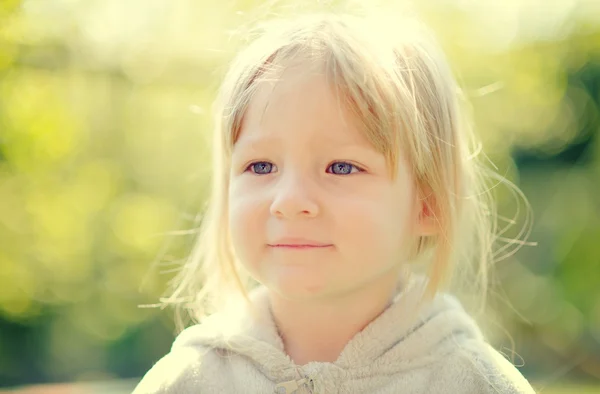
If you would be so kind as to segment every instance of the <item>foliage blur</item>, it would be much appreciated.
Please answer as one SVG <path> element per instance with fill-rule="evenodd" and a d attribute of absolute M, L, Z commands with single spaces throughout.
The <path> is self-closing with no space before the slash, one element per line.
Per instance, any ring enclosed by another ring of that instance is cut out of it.
<path fill-rule="evenodd" d="M 166 232 L 191 228 L 206 198 L 209 162 L 210 107 L 219 80 L 239 44 L 244 26 L 269 12 L 292 13 L 298 8 L 338 9 L 343 2 L 255 1 L 139 0 L 1 0 L 0 15 L 0 388 L 34 383 L 138 378 L 170 348 L 174 328 L 167 311 L 137 307 L 157 301 L 194 236 L 187 233 L 167 238 Z M 506 302 L 496 304 L 490 321 L 499 320 L 510 335 L 498 335 L 495 342 L 503 349 L 516 348 L 523 373 L 543 386 L 564 380 L 600 380 L 600 2 L 595 0 L 466 1 L 434 0 L 419 2 L 412 7 L 435 30 L 473 104 L 474 119 L 486 152 L 500 173 L 521 186 L 535 214 L 530 239 L 539 246 L 527 246 L 496 266 Z M 523 223 L 524 203 L 507 191 L 498 190 L 501 211 Z M 407 12 L 397 1 L 378 1 L 392 12 Z M 153 268 L 155 258 L 164 263 Z"/>

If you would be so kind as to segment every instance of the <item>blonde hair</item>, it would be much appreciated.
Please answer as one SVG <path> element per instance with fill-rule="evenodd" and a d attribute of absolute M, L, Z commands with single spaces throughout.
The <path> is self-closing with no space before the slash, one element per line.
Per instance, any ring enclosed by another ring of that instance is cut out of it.
<path fill-rule="evenodd" d="M 493 249 L 496 239 L 495 203 L 489 189 L 491 181 L 505 181 L 502 177 L 489 170 L 480 159 L 480 147 L 471 130 L 468 105 L 443 54 L 427 31 L 415 21 L 397 21 L 393 30 L 380 21 L 348 15 L 312 14 L 268 22 L 257 29 L 258 37 L 234 59 L 222 83 L 215 106 L 214 153 L 211 195 L 200 225 L 198 238 L 189 257 L 174 280 L 172 293 L 162 300 L 163 305 L 175 305 L 178 328 L 183 328 L 186 315 L 196 322 L 216 311 L 233 298 L 246 297 L 254 283 L 237 261 L 229 236 L 227 199 L 232 148 L 239 135 L 243 117 L 262 76 L 269 70 L 283 67 L 283 62 L 299 55 L 320 65 L 347 109 L 356 116 L 366 137 L 386 158 L 392 171 L 402 154 L 411 165 L 420 195 L 435 216 L 441 229 L 440 235 L 417 238 L 414 259 L 428 262 L 429 296 L 452 282 L 453 274 L 460 270 L 461 284 L 474 284 L 484 306 L 490 264 L 498 258 Z"/>

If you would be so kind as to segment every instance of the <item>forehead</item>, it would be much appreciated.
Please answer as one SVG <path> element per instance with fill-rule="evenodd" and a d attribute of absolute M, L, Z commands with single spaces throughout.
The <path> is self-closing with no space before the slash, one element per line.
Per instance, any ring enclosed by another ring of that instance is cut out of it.
<path fill-rule="evenodd" d="M 362 145 L 369 145 L 356 120 L 343 104 L 343 99 L 328 79 L 325 72 L 302 62 L 289 65 L 280 71 L 267 71 L 255 84 L 255 90 L 244 116 L 238 141 L 290 137 L 307 138 L 316 137 L 323 142 L 351 142 Z"/>

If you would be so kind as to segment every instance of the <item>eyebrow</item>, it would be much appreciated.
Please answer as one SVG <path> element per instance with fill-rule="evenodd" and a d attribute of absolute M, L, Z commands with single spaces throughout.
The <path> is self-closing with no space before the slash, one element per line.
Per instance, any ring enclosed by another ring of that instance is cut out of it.
<path fill-rule="evenodd" d="M 281 138 L 265 137 L 246 137 L 235 142 L 233 146 L 233 152 L 241 150 L 245 150 L 249 149 L 253 150 L 257 150 L 274 145 L 281 146 Z"/>
<path fill-rule="evenodd" d="M 282 145 L 283 138 L 279 137 L 261 136 L 259 137 L 247 137 L 236 142 L 233 147 L 233 151 L 250 149 L 251 150 L 258 150 L 266 148 L 270 148 L 274 146 L 279 147 Z M 329 145 L 337 149 L 344 150 L 362 151 L 376 154 L 380 154 L 374 147 L 353 141 L 343 141 L 345 142 L 336 141 L 330 138 L 323 138 L 321 143 L 318 144 L 319 147 Z"/>

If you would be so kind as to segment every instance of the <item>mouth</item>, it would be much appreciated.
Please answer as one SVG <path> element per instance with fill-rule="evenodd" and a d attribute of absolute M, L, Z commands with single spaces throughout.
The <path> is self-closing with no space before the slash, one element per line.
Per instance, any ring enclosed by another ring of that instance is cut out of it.
<path fill-rule="evenodd" d="M 330 248 L 334 245 L 329 243 L 318 241 L 313 239 L 302 237 L 283 237 L 276 239 L 267 244 L 271 248 L 279 249 L 296 250 L 304 250 L 325 249 Z"/>
<path fill-rule="evenodd" d="M 328 244 L 275 244 L 269 244 L 269 247 L 283 249 L 322 249 L 331 247 L 334 245 Z"/>
<path fill-rule="evenodd" d="M 329 243 L 324 243 L 312 240 L 303 238 L 283 238 L 267 245 L 272 248 L 285 249 L 322 249 L 329 248 L 334 245 Z"/>

